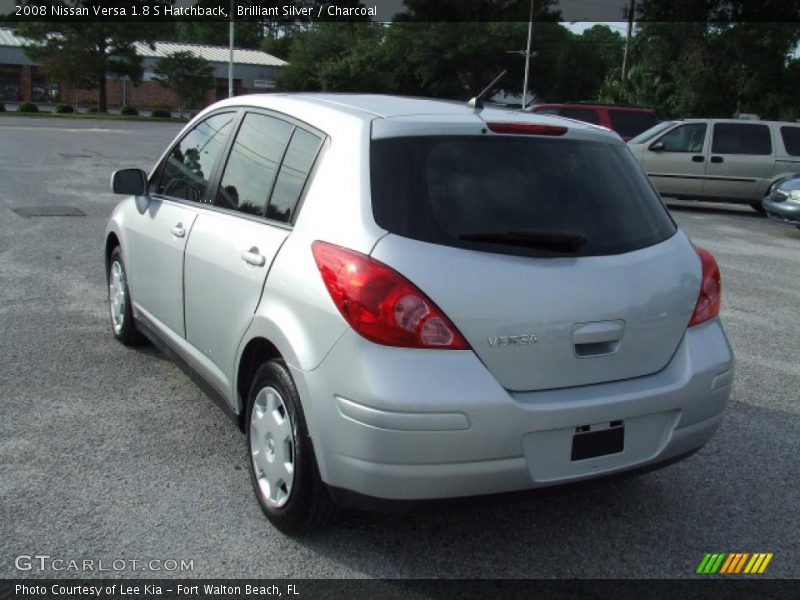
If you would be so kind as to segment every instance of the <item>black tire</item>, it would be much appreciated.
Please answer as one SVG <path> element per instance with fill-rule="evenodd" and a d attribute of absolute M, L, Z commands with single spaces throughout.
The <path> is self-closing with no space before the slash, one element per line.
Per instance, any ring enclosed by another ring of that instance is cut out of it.
<path fill-rule="evenodd" d="M 759 202 L 754 202 L 750 203 L 751 208 L 761 215 L 766 215 L 766 212 L 761 203 L 761 201 L 757 201 Z"/>
<path fill-rule="evenodd" d="M 109 316 L 111 324 L 111 330 L 116 339 L 127 346 L 135 346 L 143 344 L 146 340 L 142 334 L 136 330 L 135 324 L 132 313 L 130 292 L 127 281 L 127 274 L 122 256 L 121 250 L 118 246 L 113 249 L 108 260 L 107 283 L 109 286 Z M 121 311 L 121 324 L 115 323 L 114 313 L 112 307 L 112 294 L 111 285 L 112 273 L 118 263 L 122 275 L 121 286 L 124 296 L 124 305 Z"/>
<path fill-rule="evenodd" d="M 296 387 L 283 360 L 271 360 L 260 367 L 256 372 L 249 392 L 246 416 L 246 449 L 251 480 L 256 497 L 265 515 L 275 527 L 287 534 L 296 534 L 321 528 L 335 518 L 337 510 L 326 484 L 322 482 Z M 293 478 L 288 496 L 283 505 L 277 506 L 269 500 L 260 483 L 251 438 L 258 433 L 252 419 L 258 394 L 269 387 L 277 392 L 289 417 L 294 440 L 293 457 Z"/>

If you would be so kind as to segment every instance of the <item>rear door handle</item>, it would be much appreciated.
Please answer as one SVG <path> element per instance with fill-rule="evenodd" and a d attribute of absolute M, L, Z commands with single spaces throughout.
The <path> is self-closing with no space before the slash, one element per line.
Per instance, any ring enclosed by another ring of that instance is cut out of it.
<path fill-rule="evenodd" d="M 249 250 L 242 252 L 241 257 L 245 262 L 253 266 L 260 267 L 264 266 L 266 262 L 266 256 L 260 255 L 258 247 L 253 246 Z"/>
<path fill-rule="evenodd" d="M 713 163 L 723 163 L 724 161 L 723 157 L 719 156 L 713 156 L 710 158 L 710 162 Z"/>
<path fill-rule="evenodd" d="M 171 228 L 171 232 L 175 237 L 182 238 L 185 236 L 185 230 L 183 227 L 182 223 L 178 223 L 173 227 Z"/>
<path fill-rule="evenodd" d="M 691 157 L 693 162 L 696 162 L 700 163 L 705 161 L 704 156 L 700 155 L 696 155 Z"/>

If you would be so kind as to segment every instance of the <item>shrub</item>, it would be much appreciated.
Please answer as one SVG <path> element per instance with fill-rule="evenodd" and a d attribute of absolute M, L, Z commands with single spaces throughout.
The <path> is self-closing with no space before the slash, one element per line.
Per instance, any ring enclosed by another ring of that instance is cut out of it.
<path fill-rule="evenodd" d="M 139 111 L 134 107 L 130 106 L 123 106 L 121 109 L 121 114 L 127 116 L 135 116 L 139 115 Z"/>
<path fill-rule="evenodd" d="M 74 107 L 68 104 L 59 104 L 54 107 L 54 112 L 60 114 L 69 114 L 74 113 Z"/>
<path fill-rule="evenodd" d="M 151 118 L 171 118 L 171 113 L 169 109 L 163 108 L 155 108 L 151 113 Z"/>
<path fill-rule="evenodd" d="M 24 101 L 19 104 L 18 108 L 18 112 L 25 113 L 35 113 L 39 112 L 38 106 L 34 103 L 28 101 Z"/>
<path fill-rule="evenodd" d="M 95 105 L 92 105 L 88 107 L 86 112 L 89 114 L 95 114 L 100 112 L 99 107 Z"/>

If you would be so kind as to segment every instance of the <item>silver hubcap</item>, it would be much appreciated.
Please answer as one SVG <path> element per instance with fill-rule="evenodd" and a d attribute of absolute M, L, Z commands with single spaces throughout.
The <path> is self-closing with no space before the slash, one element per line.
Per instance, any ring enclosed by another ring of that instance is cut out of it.
<path fill-rule="evenodd" d="M 111 266 L 109 280 L 109 301 L 113 328 L 115 333 L 119 334 L 123 327 L 126 302 L 125 279 L 121 264 L 116 260 Z"/>
<path fill-rule="evenodd" d="M 250 442 L 251 458 L 258 485 L 263 496 L 271 506 L 283 507 L 289 499 L 293 487 L 295 459 L 295 440 L 290 416 L 285 403 L 279 392 L 271 387 L 264 387 L 256 397 L 250 420 Z"/>

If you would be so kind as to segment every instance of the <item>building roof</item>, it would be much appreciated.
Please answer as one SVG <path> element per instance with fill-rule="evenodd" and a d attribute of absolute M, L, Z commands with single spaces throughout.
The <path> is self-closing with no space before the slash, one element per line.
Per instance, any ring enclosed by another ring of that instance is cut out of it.
<path fill-rule="evenodd" d="M 176 52 L 188 51 L 210 62 L 227 63 L 229 59 L 229 51 L 228 47 L 180 43 L 174 42 L 156 42 L 153 48 L 143 43 L 137 43 L 136 48 L 139 55 L 145 57 L 160 58 Z M 263 51 L 246 49 L 234 49 L 234 63 L 264 66 L 286 66 L 287 62 Z M 21 47 L 27 43 L 27 39 L 17 35 L 10 29 L 0 28 L 0 46 L 15 47 Z"/>
<path fill-rule="evenodd" d="M 4 46 L 19 47 L 26 43 L 26 39 L 18 36 L 11 30 L 9 29 L 0 28 L 0 46 Z"/>
<path fill-rule="evenodd" d="M 155 42 L 154 49 L 143 43 L 136 43 L 137 53 L 144 57 L 160 58 L 177 52 L 188 51 L 210 62 L 225 63 L 229 61 L 229 47 L 167 42 Z M 264 66 L 286 66 L 288 62 L 262 51 L 247 49 L 234 49 L 234 63 Z"/>

